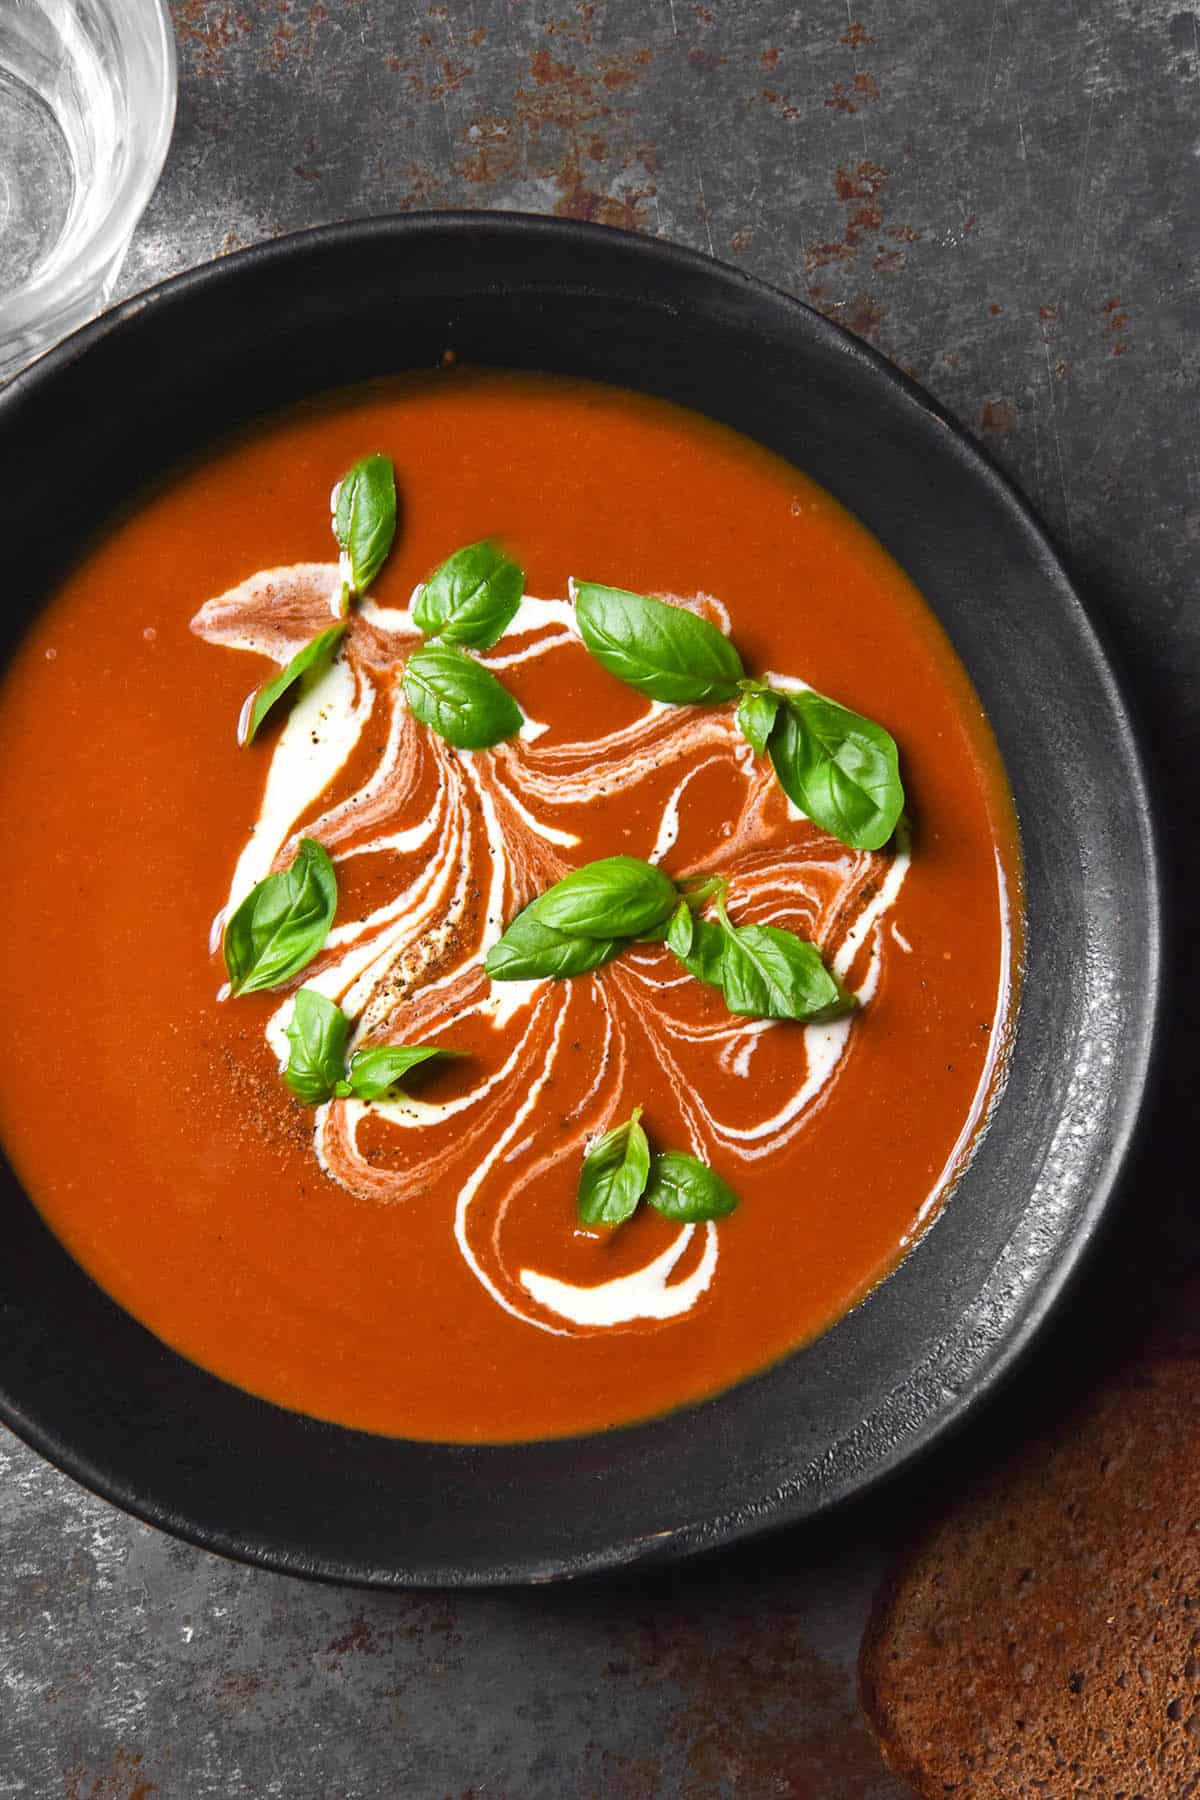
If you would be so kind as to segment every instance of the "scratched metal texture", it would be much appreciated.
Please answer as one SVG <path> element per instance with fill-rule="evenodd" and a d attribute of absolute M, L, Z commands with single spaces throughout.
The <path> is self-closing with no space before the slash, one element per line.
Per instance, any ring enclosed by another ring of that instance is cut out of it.
<path fill-rule="evenodd" d="M 427 206 L 519 207 L 626 226 L 707 250 L 790 289 L 877 345 L 965 421 L 1041 507 L 1127 667 L 1166 794 L 1192 831 L 1167 834 L 1178 874 L 1194 883 L 1200 635 L 1192 575 L 1200 534 L 1197 431 L 1200 53 L 1196 13 L 1168 0 L 926 0 L 809 0 L 627 0 L 550 9 L 544 0 L 485 0 L 450 6 L 383 0 L 177 0 L 181 77 L 178 128 L 162 182 L 135 240 L 121 291 L 264 237 L 321 221 Z M 440 1796 L 900 1800 L 855 1709 L 853 1667 L 861 1625 L 891 1542 L 921 1506 L 994 1458 L 1124 1313 L 1130 1290 L 1198 1249 L 1179 1124 L 1196 1056 L 1195 1010 L 1183 1005 L 1173 1028 L 1166 1089 L 1122 1224 L 1069 1316 L 1006 1401 L 917 1475 L 838 1522 L 657 1575 L 515 1594 L 373 1596 L 259 1574 L 169 1541 L 84 1493 L 7 1435 L 0 1435 L 0 1794 L 97 1800 Z M 1195 983 L 1184 932 L 1177 980 Z"/>

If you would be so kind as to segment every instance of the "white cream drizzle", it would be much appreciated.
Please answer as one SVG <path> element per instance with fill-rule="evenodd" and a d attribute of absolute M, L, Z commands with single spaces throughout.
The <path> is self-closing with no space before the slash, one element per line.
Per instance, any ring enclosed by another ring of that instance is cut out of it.
<path fill-rule="evenodd" d="M 662 806 L 650 860 L 664 859 L 679 838 L 681 807 L 693 780 L 715 763 L 734 769 L 745 787 L 741 820 L 731 840 L 736 905 L 820 937 L 870 877 L 875 890 L 837 941 L 831 965 L 867 1005 L 881 980 L 887 914 L 894 908 L 910 864 L 906 841 L 889 860 L 835 847 L 797 858 L 762 834 L 763 808 L 780 803 L 770 773 L 750 755 L 728 712 L 648 704 L 636 720 L 597 739 L 540 747 L 547 725 L 528 719 L 519 739 L 482 756 L 455 751 L 416 725 L 404 705 L 397 667 L 420 634 L 412 618 L 419 587 L 406 608 L 385 608 L 366 597 L 329 671 L 295 703 L 272 756 L 262 804 L 215 927 L 287 852 L 300 818 L 336 860 L 391 855 L 408 871 L 387 899 L 359 918 L 339 917 L 307 984 L 337 1000 L 355 1021 L 355 1041 L 437 1041 L 437 1031 L 474 1014 L 487 1019 L 506 1050 L 501 1065 L 457 1098 L 435 1104 L 408 1097 L 368 1108 L 350 1099 L 317 1110 L 315 1149 L 324 1171 L 355 1193 L 390 1203 L 403 1198 L 410 1175 L 377 1170 L 358 1150 L 358 1130 L 368 1115 L 410 1135 L 424 1186 L 431 1186 L 449 1152 L 422 1148 L 451 1121 L 477 1157 L 456 1199 L 453 1228 L 459 1252 L 477 1280 L 505 1311 L 546 1332 L 592 1331 L 681 1317 L 697 1304 L 717 1276 L 720 1234 L 706 1225 L 701 1255 L 684 1278 L 675 1274 L 696 1229 L 686 1226 L 641 1270 L 584 1286 L 546 1270 L 508 1267 L 502 1243 L 505 1213 L 542 1166 L 521 1170 L 544 1139 L 539 1127 L 552 1074 L 564 1064 L 567 1024 L 597 1057 L 594 1076 L 562 1117 L 565 1132 L 553 1154 L 578 1156 L 614 1120 L 629 1029 L 649 1032 L 692 1148 L 718 1162 L 761 1160 L 789 1143 L 835 1078 L 853 1028 L 852 1017 L 804 1028 L 748 1019 L 701 1025 L 673 1015 L 671 997 L 692 984 L 652 950 L 625 955 L 594 981 L 486 983 L 478 964 L 518 905 L 569 867 L 555 852 L 579 847 L 581 835 L 542 816 L 543 809 L 581 807 L 595 797 L 598 768 L 625 787 L 647 780 L 668 763 L 688 759 Z M 204 607 L 192 625 L 204 637 L 247 650 L 302 643 L 321 629 L 341 578 L 336 564 L 264 572 Z M 755 1053 L 780 1028 L 802 1045 L 797 1086 L 767 1115 L 736 1126 L 696 1091 L 679 1059 L 712 1053 L 727 1076 L 748 1082 Z M 577 640 L 573 602 L 525 596 L 499 647 L 481 659 L 497 671 L 553 654 Z M 381 706 L 388 728 L 379 761 L 357 792 L 312 817 Z M 283 1067 L 291 997 L 274 1010 L 266 1037 Z M 699 595 L 683 602 L 729 624 L 721 602 Z M 272 610 L 283 593 L 289 610 L 287 638 Z M 772 671 L 772 685 L 802 690 L 803 681 Z"/>
<path fill-rule="evenodd" d="M 343 767 L 373 710 L 374 692 L 366 683 L 360 688 L 353 669 L 341 658 L 335 660 L 321 680 L 301 694 L 291 709 L 269 769 L 262 807 L 237 864 L 226 905 L 229 914 L 270 870 L 297 819 L 316 800 Z"/>
<path fill-rule="evenodd" d="M 694 778 L 704 770 L 714 765 L 718 759 L 710 756 L 690 769 L 672 791 L 664 807 L 655 843 L 646 860 L 658 865 L 677 841 L 679 829 L 679 808 L 684 793 Z"/>
<path fill-rule="evenodd" d="M 595 1328 L 608 1328 L 642 1319 L 666 1320 L 687 1313 L 709 1287 L 717 1269 L 718 1251 L 716 1226 L 710 1222 L 704 1226 L 705 1242 L 702 1258 L 690 1276 L 671 1284 L 668 1280 L 697 1228 L 687 1225 L 660 1256 L 631 1274 L 589 1286 L 568 1283 L 529 1268 L 520 1270 L 521 1285 L 539 1304 L 574 1323 Z"/>

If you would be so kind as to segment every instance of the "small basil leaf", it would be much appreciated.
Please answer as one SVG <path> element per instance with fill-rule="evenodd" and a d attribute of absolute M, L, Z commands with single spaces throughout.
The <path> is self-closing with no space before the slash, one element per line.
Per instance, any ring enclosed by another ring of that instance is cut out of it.
<path fill-rule="evenodd" d="M 782 698 L 771 691 L 754 691 L 744 693 L 737 709 L 736 720 L 743 737 L 749 742 L 757 755 L 764 755 Z"/>
<path fill-rule="evenodd" d="M 412 1047 L 387 1045 L 372 1047 L 356 1051 L 351 1060 L 348 1075 L 348 1089 L 356 1097 L 365 1101 L 375 1101 L 385 1097 L 410 1069 L 438 1056 L 453 1056 L 460 1053 L 437 1046 L 416 1046 Z"/>
<path fill-rule="evenodd" d="M 721 968 L 721 982 L 727 1006 L 732 1013 L 755 1017 L 815 1022 L 830 1019 L 845 1011 L 854 1002 L 827 969 L 816 946 L 783 929 L 769 926 L 733 927 L 724 922 L 725 944 Z"/>
<path fill-rule="evenodd" d="M 576 620 L 586 647 L 610 673 L 653 699 L 677 705 L 729 700 L 735 693 L 744 668 L 733 644 L 713 624 L 687 609 L 623 590 L 584 583 L 576 586 Z"/>
<path fill-rule="evenodd" d="M 588 937 L 632 937 L 655 929 L 668 919 L 679 898 L 673 881 L 659 867 L 628 855 L 617 855 L 587 863 L 571 872 L 537 898 L 530 907 L 539 922 L 563 933 Z"/>
<path fill-rule="evenodd" d="M 577 1191 L 577 1211 L 583 1224 L 616 1226 L 632 1216 L 645 1189 L 650 1171 L 650 1152 L 645 1132 L 640 1123 L 641 1110 L 639 1106 L 627 1122 L 607 1132 L 591 1147 L 584 1160 Z"/>
<path fill-rule="evenodd" d="M 295 1096 L 305 1104 L 317 1105 L 329 1098 L 344 1075 L 346 1046 L 351 1022 L 336 1004 L 315 989 L 304 987 L 296 993 L 291 1021 L 285 1030 L 291 1047 L 285 1075 L 287 1085 Z"/>
<path fill-rule="evenodd" d="M 279 987 L 308 965 L 324 944 L 336 912 L 337 886 L 333 864 L 324 848 L 315 840 L 303 838 L 291 867 L 266 877 L 247 896 L 226 924 L 222 946 L 233 995 Z"/>
<path fill-rule="evenodd" d="M 304 646 L 275 678 L 259 689 L 254 698 L 243 742 L 247 745 L 252 743 L 261 725 L 278 700 L 296 683 L 307 677 L 311 680 L 319 678 L 348 627 L 343 623 L 334 625 Z"/>
<path fill-rule="evenodd" d="M 724 1218 L 737 1209 L 738 1199 L 722 1179 L 707 1165 L 684 1153 L 669 1151 L 654 1157 L 645 1194 L 646 1201 L 664 1216 L 675 1221 L 691 1223 Z"/>
<path fill-rule="evenodd" d="M 397 509 L 394 473 L 391 460 L 380 454 L 373 454 L 355 463 L 339 483 L 333 517 L 333 528 L 338 544 L 348 557 L 353 591 L 360 596 L 368 589 L 390 551 L 395 534 Z"/>
<path fill-rule="evenodd" d="M 670 949 L 681 959 L 685 960 L 691 953 L 696 934 L 696 920 L 686 900 L 681 900 L 671 917 L 667 930 L 666 941 Z"/>
<path fill-rule="evenodd" d="M 889 840 L 904 806 L 896 744 L 884 727 L 812 691 L 788 695 L 779 710 L 768 748 L 778 778 L 787 795 L 814 823 L 853 848 L 877 850 Z"/>
<path fill-rule="evenodd" d="M 519 732 L 524 718 L 514 699 L 491 671 L 461 650 L 449 645 L 430 644 L 411 654 L 403 668 L 403 687 L 408 704 L 415 717 L 457 748 L 476 750 L 491 747 Z"/>
<path fill-rule="evenodd" d="M 528 908 L 510 924 L 496 944 L 491 947 L 484 960 L 485 971 L 494 980 L 523 980 L 570 977 L 591 972 L 619 954 L 626 944 L 624 939 L 603 939 L 562 933 L 545 924 Z"/>
<path fill-rule="evenodd" d="M 524 590 L 524 570 L 505 555 L 494 542 L 487 540 L 458 549 L 433 573 L 421 591 L 412 614 L 421 631 L 444 642 L 469 645 L 477 649 L 488 649 L 498 640 L 518 610 Z"/>
<path fill-rule="evenodd" d="M 723 966 L 726 942 L 726 937 L 720 926 L 702 919 L 694 919 L 692 944 L 688 952 L 680 954 L 680 959 L 692 975 L 706 984 L 719 988 L 723 988 Z"/>

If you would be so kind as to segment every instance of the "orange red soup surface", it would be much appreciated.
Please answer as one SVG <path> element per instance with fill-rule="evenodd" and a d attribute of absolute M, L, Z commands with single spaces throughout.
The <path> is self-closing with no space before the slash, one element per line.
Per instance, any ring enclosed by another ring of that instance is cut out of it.
<path fill-rule="evenodd" d="M 0 1133 L 15 1168 L 52 1229 L 101 1285 L 161 1338 L 213 1372 L 283 1405 L 377 1432 L 444 1440 L 509 1440 L 596 1430 L 696 1400 L 756 1371 L 830 1325 L 891 1269 L 939 1205 L 995 1094 L 1010 1016 L 1019 855 L 1007 789 L 981 704 L 918 593 L 867 531 L 802 474 L 728 431 L 657 401 L 555 378 L 453 371 L 344 394 L 272 421 L 169 480 L 99 541 L 33 624 L 1 690 L 0 840 L 5 844 L 9 927 L 0 942 L 0 998 L 11 1046 L 0 1073 Z M 571 577 L 669 597 L 727 626 L 749 671 L 794 677 L 889 727 L 899 743 L 912 834 L 875 855 L 846 849 L 798 815 L 735 730 L 732 707 L 657 708 L 602 669 L 571 630 Z M 573 865 L 619 852 L 659 860 L 672 875 L 724 873 L 733 921 L 780 924 L 816 941 L 862 999 L 851 1019 L 824 1027 L 736 1019 L 659 944 L 640 945 L 593 975 L 503 992 L 482 973 L 481 952 L 523 903 Z M 527 603 L 486 659 L 531 722 L 522 738 L 475 755 L 453 751 L 405 710 L 397 672 L 417 642 L 408 610 L 414 589 L 454 548 L 493 536 L 524 566 Z M 245 695 L 331 620 L 338 578 L 329 491 L 349 464 L 376 449 L 394 459 L 402 509 L 395 546 L 324 682 L 240 749 L 235 726 Z M 228 999 L 211 925 L 250 875 L 289 863 L 299 835 L 316 836 L 335 858 L 340 902 L 333 934 L 315 961 L 285 991 Z M 690 1151 L 718 1170 L 741 1204 L 718 1224 L 680 1227 L 646 1208 L 615 1231 L 579 1225 L 575 1189 L 587 1145 L 638 1105 L 654 1148 Z M 389 1104 L 301 1107 L 281 1081 L 279 1048 L 291 993 L 308 981 L 343 1001 L 361 1043 L 437 1043 L 466 1054 L 426 1065 Z"/>

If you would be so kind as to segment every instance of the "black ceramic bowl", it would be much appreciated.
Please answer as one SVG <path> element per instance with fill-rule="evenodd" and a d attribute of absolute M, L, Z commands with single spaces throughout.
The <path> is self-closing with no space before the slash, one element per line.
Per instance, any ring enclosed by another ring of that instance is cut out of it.
<path fill-rule="evenodd" d="M 686 1552 L 819 1512 L 882 1477 L 931 1443 L 1006 1371 L 1040 1324 L 1095 1232 L 1130 1144 L 1147 1080 L 1158 1002 L 1160 905 L 1152 824 L 1139 756 L 1121 697 L 1078 598 L 1038 524 L 1005 480 L 931 401 L 869 350 L 790 298 L 694 254 L 624 234 L 521 217 L 463 214 L 382 220 L 295 236 L 209 265 L 130 301 L 59 347 L 0 395 L 0 531 L 20 570 L 6 585 L 3 629 L 11 643 L 86 537 L 153 475 L 255 416 L 322 389 L 436 362 L 449 347 L 469 363 L 567 372 L 666 396 L 738 428 L 805 469 L 863 519 L 924 592 L 970 672 L 995 727 L 1019 811 L 1027 875 L 1028 963 L 1011 1072 L 992 1125 L 945 1212 L 896 1272 L 820 1341 L 732 1391 L 654 1422 L 581 1439 L 477 1449 L 389 1440 L 324 1424 L 247 1396 L 178 1357 L 109 1300 L 59 1246 L 8 1172 L 0 1189 L 0 1414 L 37 1449 L 86 1484 L 147 1520 L 205 1546 L 296 1573 L 383 1584 L 454 1584 L 541 1579 Z"/>

